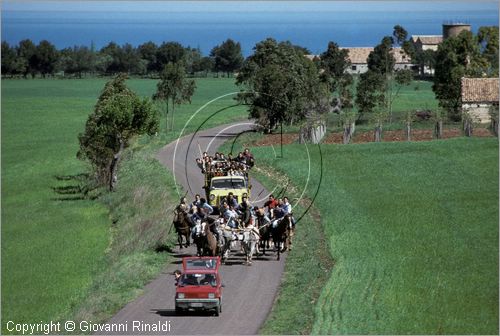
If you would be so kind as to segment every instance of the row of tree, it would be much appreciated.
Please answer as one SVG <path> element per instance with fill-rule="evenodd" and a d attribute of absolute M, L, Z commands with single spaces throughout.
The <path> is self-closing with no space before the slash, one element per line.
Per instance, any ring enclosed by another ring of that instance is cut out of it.
<path fill-rule="evenodd" d="M 192 74 L 197 73 L 220 72 L 228 74 L 238 70 L 242 66 L 243 58 L 240 43 L 228 39 L 212 49 L 209 56 L 204 56 L 199 48 L 183 47 L 179 42 L 167 42 L 157 45 L 153 42 L 147 42 L 136 47 L 127 43 L 121 46 L 113 42 L 96 51 L 92 43 L 90 48 L 86 46 L 76 46 L 59 50 L 51 43 L 45 40 L 36 45 L 29 39 L 21 40 L 15 47 L 3 40 L 1 48 L 2 56 L 1 68 L 3 76 L 13 76 L 34 77 L 39 74 L 44 77 L 60 73 L 65 75 L 81 77 L 86 74 L 113 75 L 120 73 L 125 73 L 133 75 L 159 75 L 168 63 L 177 63 L 182 62 L 187 72 Z"/>
<path fill-rule="evenodd" d="M 315 61 L 305 57 L 308 51 L 287 41 L 281 42 L 268 38 L 256 44 L 253 54 L 243 61 L 239 50 L 239 44 L 229 40 L 224 43 L 230 48 L 217 47 L 211 52 L 219 70 L 230 73 L 239 68 L 236 82 L 242 89 L 236 100 L 249 105 L 249 115 L 269 131 L 285 123 L 296 124 L 308 120 L 320 119 L 332 111 L 338 113 L 344 129 L 344 142 L 349 144 L 357 120 L 366 113 L 375 125 L 375 140 L 380 142 L 383 124 L 392 119 L 392 105 L 402 86 L 411 84 L 413 71 L 395 68 L 394 47 L 399 47 L 410 56 L 414 52 L 404 27 L 394 26 L 393 35 L 384 37 L 368 56 L 368 71 L 360 75 L 357 82 L 347 71 L 351 65 L 347 49 L 341 49 L 335 42 L 329 42 L 326 50 Z M 133 135 L 145 133 L 152 134 L 158 131 L 159 115 L 157 107 L 148 99 L 140 99 L 124 85 L 125 75 L 120 75 L 107 84 L 86 124 L 85 132 L 80 135 L 80 150 L 77 156 L 91 163 L 99 185 L 107 184 L 112 191 L 117 181 L 117 169 L 121 155 Z M 446 40 L 440 45 L 436 54 L 436 72 L 433 88 L 442 108 L 433 117 L 436 123 L 436 135 L 441 134 L 442 124 L 447 117 L 460 116 L 460 78 L 464 76 L 498 76 L 498 28 L 480 28 L 478 35 L 466 32 Z M 172 129 L 175 106 L 184 102 L 189 102 L 196 88 L 195 82 L 185 77 L 189 62 L 186 57 L 187 52 L 180 45 L 172 48 L 160 58 L 158 51 L 150 54 L 151 71 L 159 72 L 160 80 L 152 99 L 162 106 L 167 120 L 166 130 Z M 116 46 L 109 45 L 99 53 L 120 54 Z M 405 117 L 409 139 L 413 115 L 408 112 Z M 125 62 L 115 64 L 114 71 L 123 71 Z M 43 57 L 36 56 L 41 67 Z M 158 59 L 164 68 L 159 70 Z"/>
<path fill-rule="evenodd" d="M 385 36 L 368 56 L 368 71 L 360 75 L 358 81 L 354 81 L 348 70 L 351 65 L 347 49 L 340 49 L 335 42 L 330 42 L 326 51 L 312 61 L 303 56 L 306 51 L 288 42 L 278 42 L 270 38 L 258 43 L 254 49 L 254 53 L 246 59 L 237 77 L 237 83 L 246 89 L 237 99 L 250 105 L 250 116 L 257 119 L 259 123 L 269 130 L 284 122 L 293 124 L 308 119 L 317 119 L 318 115 L 333 111 L 339 113 L 345 132 L 345 141 L 349 142 L 356 122 L 367 117 L 375 124 L 375 138 L 380 141 L 382 128 L 384 122 L 391 122 L 393 117 L 392 106 L 402 87 L 411 84 L 415 72 L 409 69 L 400 69 L 396 68 L 395 52 L 401 52 L 428 65 L 428 58 L 432 58 L 432 65 L 436 68 L 433 88 L 442 110 L 435 115 L 438 126 L 447 118 L 457 121 L 462 118 L 460 77 L 498 77 L 498 27 L 481 27 L 476 36 L 472 32 L 464 31 L 459 36 L 446 39 L 431 56 L 426 52 L 419 52 L 415 50 L 406 30 L 400 25 L 395 25 L 392 36 Z M 408 113 L 404 118 L 409 130 L 414 116 Z"/>

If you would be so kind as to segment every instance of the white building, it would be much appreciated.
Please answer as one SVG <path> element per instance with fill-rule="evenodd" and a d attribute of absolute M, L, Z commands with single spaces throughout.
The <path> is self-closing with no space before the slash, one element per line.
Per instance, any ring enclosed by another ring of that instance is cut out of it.
<path fill-rule="evenodd" d="M 491 118 L 489 113 L 490 107 L 494 105 L 498 106 L 499 102 L 499 78 L 461 78 L 461 89 L 462 111 L 471 113 L 474 118 L 481 123 L 487 123 L 491 121 Z"/>

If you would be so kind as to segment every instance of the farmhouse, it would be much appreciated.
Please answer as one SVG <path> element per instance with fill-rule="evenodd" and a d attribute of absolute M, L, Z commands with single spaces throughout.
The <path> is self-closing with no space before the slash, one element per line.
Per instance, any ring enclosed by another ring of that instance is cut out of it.
<path fill-rule="evenodd" d="M 368 55 L 375 49 L 372 47 L 352 47 L 348 48 L 340 48 L 348 50 L 349 54 L 349 58 L 351 65 L 347 72 L 353 74 L 358 74 L 365 73 L 368 69 Z M 409 56 L 400 48 L 393 48 L 392 53 L 396 61 L 395 66 L 395 70 L 406 69 L 411 69 L 413 65 Z M 318 55 L 311 55 L 313 54 L 304 56 L 311 60 L 319 59 L 321 57 Z"/>
<path fill-rule="evenodd" d="M 461 78 L 461 88 L 462 110 L 467 111 L 481 123 L 487 123 L 491 121 L 491 118 L 489 112 L 490 107 L 495 105 L 498 106 L 499 102 L 499 78 Z"/>
<path fill-rule="evenodd" d="M 438 47 L 438 46 L 443 40 L 443 36 L 441 35 L 414 35 L 411 37 L 411 41 L 416 51 L 421 51 L 430 50 L 437 51 Z"/>
<path fill-rule="evenodd" d="M 368 69 L 368 57 L 370 53 L 375 49 L 371 47 L 354 47 L 352 48 L 340 48 L 343 49 L 347 49 L 349 52 L 349 58 L 351 62 L 351 66 L 348 72 L 354 74 L 360 74 L 366 72 Z M 406 69 L 411 69 L 412 65 L 410 57 L 400 48 L 393 48 L 392 53 L 396 61 L 395 66 L 395 70 Z"/>

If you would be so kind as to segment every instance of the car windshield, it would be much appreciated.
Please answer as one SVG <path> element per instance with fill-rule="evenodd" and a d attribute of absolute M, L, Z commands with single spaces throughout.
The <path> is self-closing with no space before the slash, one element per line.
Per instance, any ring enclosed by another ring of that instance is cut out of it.
<path fill-rule="evenodd" d="M 228 178 L 226 179 L 217 179 L 212 180 L 212 186 L 211 184 L 212 189 L 237 189 L 244 188 L 246 187 L 245 183 L 246 184 L 244 179 L 240 179 Z"/>
<path fill-rule="evenodd" d="M 185 261 L 185 270 L 191 270 L 216 269 L 217 264 L 217 260 L 215 258 L 213 259 L 189 259 Z"/>
<path fill-rule="evenodd" d="M 180 279 L 179 284 L 181 286 L 205 286 L 210 285 L 208 286 L 216 287 L 217 285 L 216 278 L 214 274 L 183 274 Z"/>

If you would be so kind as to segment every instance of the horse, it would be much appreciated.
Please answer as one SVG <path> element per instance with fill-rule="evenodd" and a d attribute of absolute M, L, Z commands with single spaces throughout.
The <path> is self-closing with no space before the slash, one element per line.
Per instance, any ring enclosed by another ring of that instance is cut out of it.
<path fill-rule="evenodd" d="M 259 226 L 259 235 L 260 233 L 259 247 L 262 251 L 262 255 L 266 255 L 266 246 L 268 250 L 270 248 L 271 228 L 271 223 L 268 223 L 263 225 Z"/>
<path fill-rule="evenodd" d="M 277 220 L 277 224 L 276 227 L 273 227 L 271 233 L 274 244 L 277 250 L 277 260 L 280 260 L 280 253 L 286 251 L 288 246 L 288 234 L 291 229 L 292 225 L 292 218 L 290 214 L 286 214 L 285 216 Z"/>
<path fill-rule="evenodd" d="M 192 235 L 193 241 L 196 245 L 197 249 L 197 256 L 201 256 L 203 255 L 205 243 L 207 238 L 205 234 L 205 228 L 207 223 L 203 222 L 200 221 L 202 220 L 198 220 L 195 226 L 194 226 Z"/>
<path fill-rule="evenodd" d="M 225 263 L 229 256 L 229 253 L 231 249 L 231 244 L 235 241 L 235 237 L 233 233 L 232 228 L 224 224 L 219 225 L 220 233 L 220 238 L 222 239 L 223 243 L 220 249 L 221 263 Z"/>
<path fill-rule="evenodd" d="M 243 238 L 242 245 L 245 253 L 246 259 L 246 263 L 249 267 L 252 263 L 252 258 L 259 240 L 259 236 L 258 232 L 253 225 L 249 225 L 243 232 Z"/>
<path fill-rule="evenodd" d="M 212 232 L 211 233 L 210 226 L 215 225 L 215 221 L 210 218 L 208 220 L 203 222 L 199 220 L 196 224 L 194 228 L 193 235 L 193 239 L 197 247 L 197 256 L 216 256 L 218 251 L 218 247 L 217 240 Z"/>
<path fill-rule="evenodd" d="M 216 225 L 215 220 L 212 219 L 212 221 L 208 220 L 210 221 L 205 225 L 205 236 L 207 237 L 206 242 L 206 246 L 205 244 L 204 251 L 205 255 L 210 256 L 217 256 L 218 252 L 218 243 L 216 238 L 214 234 L 210 229 L 211 226 Z"/>
<path fill-rule="evenodd" d="M 187 247 L 186 248 L 190 246 L 190 234 L 191 232 L 190 221 L 186 212 L 182 211 L 175 211 L 174 216 L 173 224 L 175 228 L 178 235 L 178 242 L 181 250 L 183 247 L 183 236 L 186 242 L 184 246 Z"/>

